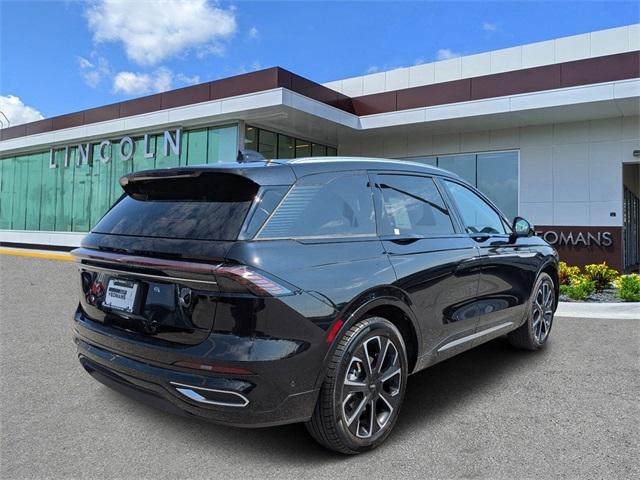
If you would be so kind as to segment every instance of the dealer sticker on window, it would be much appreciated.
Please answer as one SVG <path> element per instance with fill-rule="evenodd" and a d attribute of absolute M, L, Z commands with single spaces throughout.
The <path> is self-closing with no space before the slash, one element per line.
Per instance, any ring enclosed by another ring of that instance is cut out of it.
<path fill-rule="evenodd" d="M 137 291 L 138 291 L 138 283 L 131 281 L 119 279 L 110 279 L 107 288 L 105 298 L 103 302 L 103 306 L 122 311 L 132 313 L 134 309 Z"/>

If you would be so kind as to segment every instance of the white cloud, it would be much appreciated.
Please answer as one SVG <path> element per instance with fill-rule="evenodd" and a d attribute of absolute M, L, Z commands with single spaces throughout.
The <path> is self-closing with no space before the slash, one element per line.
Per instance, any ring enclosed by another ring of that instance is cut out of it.
<path fill-rule="evenodd" d="M 234 8 L 224 9 L 207 0 L 140 0 L 135 2 L 124 0 L 96 0 L 88 6 L 85 15 L 96 42 L 118 42 L 122 43 L 129 58 L 139 64 L 146 65 L 156 64 L 164 59 L 183 52 L 191 48 L 197 48 L 212 53 L 221 53 L 220 41 L 228 38 L 234 34 L 237 27 Z"/>
<path fill-rule="evenodd" d="M 77 61 L 79 67 L 80 73 L 86 84 L 93 88 L 97 87 L 104 78 L 111 75 L 111 72 L 108 61 L 104 57 L 98 56 L 94 53 L 91 54 L 92 61 L 84 57 L 78 56 Z"/>
<path fill-rule="evenodd" d="M 260 33 L 258 29 L 254 26 L 255 27 L 251 27 L 248 32 L 248 37 L 251 39 L 256 39 L 256 40 L 260 38 Z"/>
<path fill-rule="evenodd" d="M 425 60 L 422 58 L 417 58 L 414 62 L 414 66 L 416 66 L 421 65 L 425 63 Z"/>
<path fill-rule="evenodd" d="M 452 51 L 451 49 L 446 48 L 444 49 L 439 49 L 437 52 L 436 56 L 437 60 L 443 60 L 450 59 L 458 57 L 460 57 L 460 53 Z"/>
<path fill-rule="evenodd" d="M 367 74 L 371 74 L 376 73 L 379 71 L 379 67 L 374 65 L 372 66 L 370 66 L 367 70 Z"/>
<path fill-rule="evenodd" d="M 498 26 L 496 23 L 484 22 L 482 23 L 482 27 L 484 31 L 492 33 L 497 31 L 498 30 Z"/>
<path fill-rule="evenodd" d="M 186 85 L 192 85 L 200 83 L 200 79 L 199 75 L 189 76 L 186 75 L 182 73 L 180 73 L 176 75 L 176 80 L 180 83 Z"/>
<path fill-rule="evenodd" d="M 202 59 L 211 54 L 219 56 L 223 56 L 225 54 L 226 50 L 225 46 L 219 43 L 215 43 L 208 45 L 198 47 L 196 51 L 196 55 L 198 59 Z"/>
<path fill-rule="evenodd" d="M 165 67 L 161 67 L 150 73 L 140 73 L 125 71 L 118 72 L 113 79 L 113 93 L 123 93 L 127 95 L 139 95 L 162 92 L 169 90 L 173 87 L 174 82 L 183 85 L 192 85 L 200 82 L 200 78 L 198 75 L 188 76 L 182 73 L 175 74 L 169 69 Z"/>
<path fill-rule="evenodd" d="M 151 87 L 151 78 L 149 74 L 145 74 L 123 71 L 116 74 L 113 81 L 113 93 L 124 93 L 128 95 L 132 95 L 148 93 Z"/>
<path fill-rule="evenodd" d="M 153 91 L 157 92 L 161 92 L 169 90 L 172 88 L 173 80 L 173 73 L 168 68 L 161 67 L 155 71 L 152 75 L 152 87 Z"/>
<path fill-rule="evenodd" d="M 0 110 L 4 116 L 0 114 L 0 123 L 3 127 L 7 127 L 7 118 L 9 121 L 10 126 L 13 126 L 38 120 L 43 119 L 43 115 L 37 110 L 32 107 L 25 105 L 19 97 L 12 95 L 0 96 Z"/>

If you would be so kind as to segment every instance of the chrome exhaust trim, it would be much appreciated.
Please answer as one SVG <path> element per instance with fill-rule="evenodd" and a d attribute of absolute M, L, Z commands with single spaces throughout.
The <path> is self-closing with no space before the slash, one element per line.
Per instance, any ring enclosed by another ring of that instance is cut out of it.
<path fill-rule="evenodd" d="M 206 388 L 174 382 L 169 383 L 182 395 L 196 402 L 201 403 L 229 407 L 237 407 L 241 408 L 245 407 L 249 404 L 249 400 L 243 395 L 237 392 L 226 390 Z M 211 392 L 225 395 L 234 396 L 240 399 L 242 403 L 233 403 L 208 399 L 205 392 Z M 199 391 L 203 394 L 197 392 Z"/>

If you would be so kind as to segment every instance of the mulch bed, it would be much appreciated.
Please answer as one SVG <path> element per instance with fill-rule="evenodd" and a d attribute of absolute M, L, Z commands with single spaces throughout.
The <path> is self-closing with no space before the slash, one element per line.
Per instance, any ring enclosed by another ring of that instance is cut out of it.
<path fill-rule="evenodd" d="M 613 288 L 608 288 L 602 292 L 598 292 L 593 294 L 585 300 L 574 300 L 564 295 L 560 295 L 559 301 L 565 302 L 580 303 L 606 303 L 623 302 L 623 300 L 619 297 L 617 293 L 617 289 Z"/>

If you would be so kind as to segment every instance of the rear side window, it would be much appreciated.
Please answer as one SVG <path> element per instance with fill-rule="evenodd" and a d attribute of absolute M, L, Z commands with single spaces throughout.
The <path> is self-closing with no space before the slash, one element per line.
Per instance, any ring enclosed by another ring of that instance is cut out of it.
<path fill-rule="evenodd" d="M 445 204 L 433 180 L 427 177 L 403 175 L 378 175 L 377 180 L 382 196 L 381 234 L 387 236 L 394 236 L 406 234 L 424 236 L 454 233 L 454 228 Z"/>
<path fill-rule="evenodd" d="M 120 200 L 102 219 L 94 228 L 93 232 L 107 234 L 194 240 L 236 240 L 252 201 L 258 190 L 258 185 L 248 179 L 236 175 L 219 173 L 202 175 L 195 178 L 162 178 L 139 182 L 127 187 L 129 193 Z"/>
<path fill-rule="evenodd" d="M 347 174 L 320 174 L 303 177 L 295 184 L 257 235 L 261 239 L 318 237 L 322 238 L 333 237 L 365 236 L 375 235 L 375 218 L 372 198 L 367 174 L 361 173 L 349 173 Z"/>

